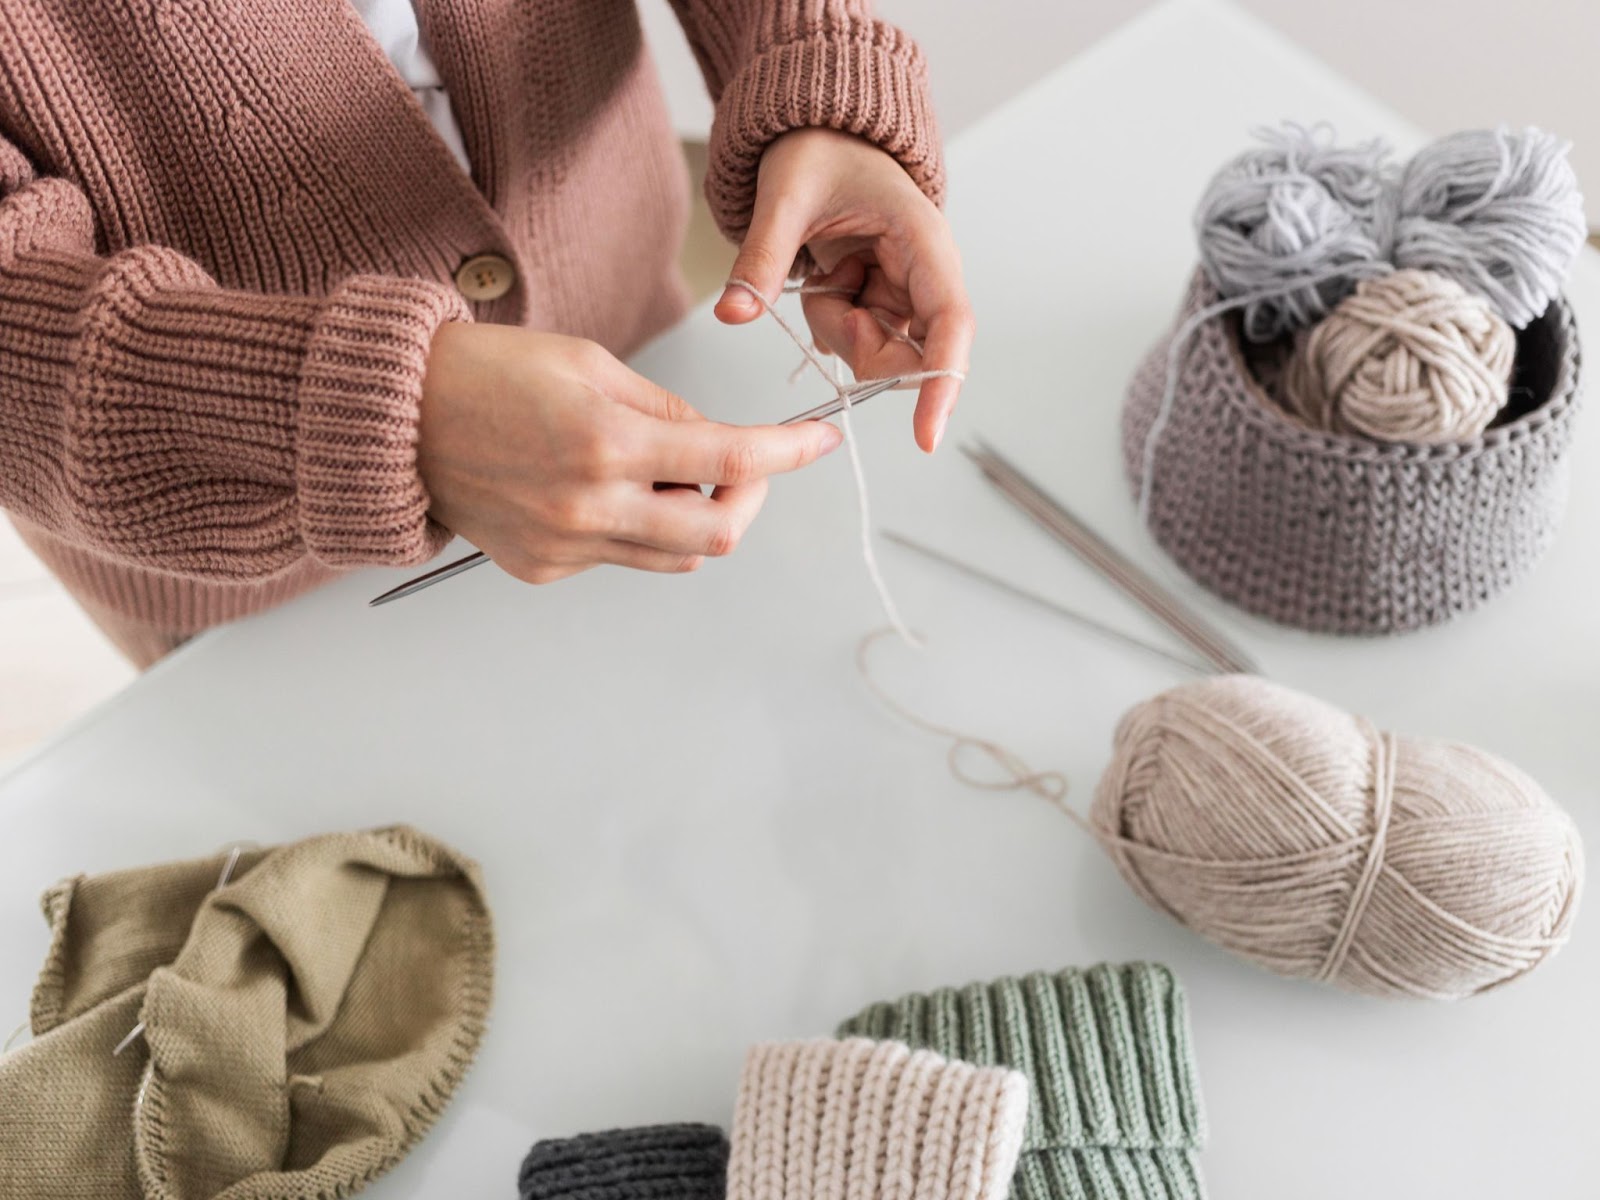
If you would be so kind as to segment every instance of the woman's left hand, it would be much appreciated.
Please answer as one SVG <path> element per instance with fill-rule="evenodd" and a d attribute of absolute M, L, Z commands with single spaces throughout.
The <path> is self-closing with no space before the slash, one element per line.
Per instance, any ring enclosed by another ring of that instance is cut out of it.
<path fill-rule="evenodd" d="M 939 369 L 966 372 L 975 325 L 949 224 L 894 158 L 863 139 L 827 129 L 793 130 L 771 143 L 761 160 L 752 222 L 732 272 L 775 301 L 802 246 L 825 273 L 806 282 L 850 289 L 848 294 L 804 295 L 804 310 L 817 346 L 842 358 L 860 379 Z M 930 454 L 938 444 L 958 396 L 961 380 L 946 376 L 921 383 L 913 428 L 918 445 Z M 716 315 L 727 324 L 742 324 L 762 315 L 757 301 L 741 288 L 730 287 L 716 305 Z M 885 331 L 874 314 L 923 345 L 923 356 Z"/>

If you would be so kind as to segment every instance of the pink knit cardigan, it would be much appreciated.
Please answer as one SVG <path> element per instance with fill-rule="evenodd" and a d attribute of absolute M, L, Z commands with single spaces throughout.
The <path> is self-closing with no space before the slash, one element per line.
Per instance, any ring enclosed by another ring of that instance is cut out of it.
<path fill-rule="evenodd" d="M 198 630 L 273 606 L 352 566 L 420 564 L 449 538 L 431 519 L 415 460 L 419 394 L 431 335 L 445 320 L 486 320 L 582 335 L 624 354 L 680 316 L 686 299 L 674 265 L 686 212 L 686 179 L 631 0 L 416 0 L 474 167 L 464 175 L 347 0 L 145 0 L 117 7 L 83 0 L 0 0 L 0 499 L 27 540 L 126 654 L 147 664 Z M 781 132 L 816 124 L 860 133 L 890 152 L 936 201 L 943 177 L 921 55 L 902 34 L 871 19 L 866 0 L 674 0 L 716 104 L 707 193 L 720 226 L 735 239 L 746 230 L 760 153 Z M 494 252 L 515 264 L 516 286 L 501 299 L 469 305 L 451 283 L 463 259 Z"/>

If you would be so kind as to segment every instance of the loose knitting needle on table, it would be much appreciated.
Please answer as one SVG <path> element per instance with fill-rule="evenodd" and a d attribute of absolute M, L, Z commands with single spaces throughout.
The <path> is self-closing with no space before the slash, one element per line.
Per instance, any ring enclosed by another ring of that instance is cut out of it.
<path fill-rule="evenodd" d="M 992 448 L 980 443 L 962 449 L 980 468 L 988 480 L 1011 502 L 1223 672 L 1257 674 L 1257 667 L 1241 649 L 1192 611 Z"/>
<path fill-rule="evenodd" d="M 1203 675 L 1213 673 L 1213 668 L 1205 663 L 1178 655 L 1105 624 L 1047 597 L 1041 595 L 952 556 L 892 531 L 885 530 L 881 533 L 885 539 L 950 567 L 984 583 L 1056 614 L 1099 636 L 1158 657 L 1189 672 Z"/>

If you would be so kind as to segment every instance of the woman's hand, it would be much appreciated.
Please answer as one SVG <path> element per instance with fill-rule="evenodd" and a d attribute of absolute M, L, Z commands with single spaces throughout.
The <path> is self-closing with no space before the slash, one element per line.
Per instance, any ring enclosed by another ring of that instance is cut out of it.
<path fill-rule="evenodd" d="M 734 549 L 764 501 L 767 475 L 803 467 L 840 444 L 839 430 L 818 421 L 791 426 L 737 427 L 707 421 L 681 399 L 637 375 L 596 344 L 587 340 L 502 326 L 450 323 L 434 336 L 423 387 L 418 463 L 436 521 L 467 538 L 510 574 L 531 583 L 551 582 L 606 562 L 658 572 L 685 572 Z M 669 483 L 713 486 L 708 496 L 695 487 L 663 487 Z"/>
<path fill-rule="evenodd" d="M 807 295 L 802 302 L 817 345 L 840 356 L 860 379 L 936 369 L 966 371 L 975 323 L 962 278 L 959 256 L 944 217 L 892 157 L 860 138 L 824 129 L 803 129 L 784 134 L 768 147 L 761 160 L 752 222 L 733 270 L 733 277 L 745 280 L 775 301 L 800 249 L 805 246 L 825 275 L 807 281 L 846 288 L 850 295 Z M 928 453 L 935 449 L 958 398 L 960 380 L 941 377 L 922 383 L 914 420 L 915 440 Z M 729 288 L 715 307 L 719 319 L 733 324 L 751 321 L 762 313 L 757 301 L 742 289 Z M 883 331 L 873 313 L 923 344 L 924 356 Z"/>

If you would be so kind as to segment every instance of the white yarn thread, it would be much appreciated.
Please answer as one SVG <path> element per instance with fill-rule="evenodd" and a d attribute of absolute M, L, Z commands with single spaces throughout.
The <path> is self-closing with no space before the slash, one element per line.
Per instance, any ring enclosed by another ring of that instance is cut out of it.
<path fill-rule="evenodd" d="M 833 388 L 841 404 L 840 423 L 850 462 L 857 495 L 863 561 L 886 618 L 895 632 L 909 645 L 920 648 L 923 642 L 903 620 L 878 563 L 873 544 L 869 490 L 851 419 L 852 391 L 880 380 L 861 380 L 852 388 L 826 363 L 811 343 L 801 337 L 770 301 L 750 282 L 737 278 L 728 280 L 727 286 L 741 288 L 753 296 L 803 354 L 804 360 L 790 378 L 794 382 L 807 364 L 812 366 Z M 954 369 L 935 369 L 897 376 L 901 383 L 916 383 L 935 378 L 965 379 L 965 373 Z M 834 286 L 796 284 L 784 287 L 784 293 L 855 295 L 850 289 Z M 911 347 L 920 355 L 924 349 L 918 341 L 896 329 L 874 311 L 873 317 L 890 337 Z"/>
<path fill-rule="evenodd" d="M 960 782 L 975 789 L 987 791 L 1029 791 L 1058 807 L 1082 825 L 1082 819 L 1066 802 L 1069 786 L 1065 775 L 1055 770 L 1035 770 L 1013 750 L 991 739 L 942 724 L 921 715 L 894 698 L 878 681 L 871 667 L 871 649 L 891 630 L 882 627 L 867 634 L 856 645 L 856 664 L 858 675 L 879 704 L 891 714 L 913 727 L 945 740 L 947 744 L 947 764 L 951 775 Z M 998 777 L 986 777 L 974 774 L 964 765 L 963 755 L 970 752 L 985 756 L 1004 773 Z"/>
<path fill-rule="evenodd" d="M 1348 274 L 1347 266 L 1336 265 L 1308 274 L 1295 276 L 1273 286 L 1219 300 L 1195 312 L 1176 329 L 1169 345 L 1164 386 L 1161 401 L 1143 442 L 1137 508 L 1141 523 L 1148 528 L 1155 459 L 1159 442 L 1171 417 L 1176 397 L 1177 378 L 1189 340 L 1202 325 L 1227 313 L 1260 301 L 1280 296 L 1290 288 L 1312 288 L 1321 283 Z"/>

